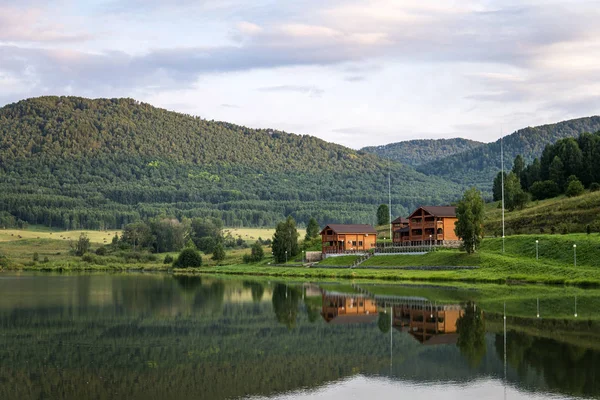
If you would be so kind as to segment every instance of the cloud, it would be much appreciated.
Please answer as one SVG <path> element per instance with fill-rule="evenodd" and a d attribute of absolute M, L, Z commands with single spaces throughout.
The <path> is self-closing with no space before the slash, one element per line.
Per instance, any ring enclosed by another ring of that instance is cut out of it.
<path fill-rule="evenodd" d="M 282 85 L 278 86 L 262 87 L 256 90 L 263 92 L 293 92 L 307 94 L 313 97 L 321 96 L 324 92 L 324 90 L 313 86 L 291 85 Z"/>
<path fill-rule="evenodd" d="M 64 25 L 49 21 L 47 9 L 35 8 L 24 9 L 0 5 L 0 41 L 17 42 L 74 42 L 85 41 L 91 39 L 93 35 L 86 33 L 66 33 L 67 29 Z"/>

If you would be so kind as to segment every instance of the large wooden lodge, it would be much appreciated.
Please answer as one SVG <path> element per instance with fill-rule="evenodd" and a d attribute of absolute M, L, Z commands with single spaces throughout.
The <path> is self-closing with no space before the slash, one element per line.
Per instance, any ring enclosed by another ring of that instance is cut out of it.
<path fill-rule="evenodd" d="M 448 246 L 457 245 L 460 240 L 455 233 L 455 225 L 457 221 L 456 212 L 456 207 L 448 206 L 423 206 L 414 211 L 408 218 L 408 220 L 398 219 L 392 223 L 394 231 L 393 240 L 394 245 L 444 245 Z M 394 226 L 394 222 L 401 221 Z"/>
<path fill-rule="evenodd" d="M 459 246 L 460 240 L 455 233 L 455 225 L 457 221 L 456 212 L 456 207 L 450 206 L 421 206 L 407 218 L 400 217 L 392 221 L 393 241 L 394 246 L 427 246 L 431 245 L 446 246 Z M 371 225 L 357 224 L 329 224 L 321 232 L 323 253 L 341 253 L 364 252 L 376 247 L 377 231 Z"/>

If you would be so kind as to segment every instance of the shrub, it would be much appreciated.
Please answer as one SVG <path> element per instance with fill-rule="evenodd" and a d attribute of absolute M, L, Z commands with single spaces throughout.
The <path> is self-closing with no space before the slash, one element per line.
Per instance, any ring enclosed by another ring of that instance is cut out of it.
<path fill-rule="evenodd" d="M 173 263 L 174 259 L 173 258 L 170 254 L 166 254 L 168 255 L 164 258 L 163 263 L 165 264 L 169 264 Z"/>
<path fill-rule="evenodd" d="M 107 250 L 105 246 L 101 246 L 103 247 L 100 247 L 95 251 L 96 255 L 101 256 L 105 256 L 107 254 Z"/>
<path fill-rule="evenodd" d="M 262 261 L 264 257 L 264 252 L 261 243 L 260 239 L 252 245 L 251 250 L 251 254 L 249 255 L 244 255 L 243 259 L 244 263 L 249 263 Z"/>
<path fill-rule="evenodd" d="M 34 252 L 33 255 L 33 260 L 34 262 L 38 262 L 39 260 L 39 254 L 36 252 Z"/>
<path fill-rule="evenodd" d="M 588 224 L 586 227 L 586 232 L 589 236 L 591 234 L 592 230 L 591 225 Z"/>
<path fill-rule="evenodd" d="M 219 243 L 219 244 L 216 245 L 213 252 L 212 260 L 219 262 L 224 260 L 225 258 L 225 251 L 223 245 Z"/>
<path fill-rule="evenodd" d="M 600 183 L 595 182 L 591 184 L 590 187 L 589 186 L 591 192 L 595 192 L 600 191 Z"/>
<path fill-rule="evenodd" d="M 553 225 L 553 227 L 551 227 L 551 233 L 553 236 L 556 232 L 556 229 Z"/>
<path fill-rule="evenodd" d="M 44 263 L 48 263 L 49 262 L 49 258 L 46 256 L 45 256 L 43 261 Z"/>
<path fill-rule="evenodd" d="M 584 189 L 585 190 L 583 185 L 579 180 L 575 179 L 576 180 L 571 180 L 568 184 L 566 191 L 566 195 L 569 197 L 575 197 L 580 195 L 584 193 Z"/>
<path fill-rule="evenodd" d="M 539 182 L 535 182 L 531 187 L 530 190 L 533 200 L 541 200 L 558 196 L 561 192 L 559 187 L 557 183 L 553 181 L 543 181 Z"/>
<path fill-rule="evenodd" d="M 174 261 L 173 266 L 177 268 L 196 268 L 202 266 L 202 258 L 199 252 L 191 248 L 184 248 L 180 253 L 176 261 Z"/>
<path fill-rule="evenodd" d="M 76 256 L 82 256 L 89 251 L 90 247 L 90 241 L 86 234 L 85 233 L 81 233 L 81 234 L 73 249 Z"/>
<path fill-rule="evenodd" d="M 568 228 L 565 226 L 563 226 L 561 230 L 561 234 L 565 235 L 568 234 Z"/>

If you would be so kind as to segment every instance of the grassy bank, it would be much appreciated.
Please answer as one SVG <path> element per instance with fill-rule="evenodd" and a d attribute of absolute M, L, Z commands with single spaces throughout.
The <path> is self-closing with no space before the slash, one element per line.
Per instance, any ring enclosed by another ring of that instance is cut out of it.
<path fill-rule="evenodd" d="M 332 257 L 310 268 L 300 267 L 280 267 L 264 265 L 235 265 L 206 268 L 188 272 L 287 277 L 346 279 L 404 280 L 413 281 L 505 283 L 509 282 L 561 284 L 584 286 L 600 286 L 600 267 L 597 260 L 600 260 L 600 235 L 576 234 L 574 235 L 528 235 L 508 237 L 505 242 L 505 254 L 501 253 L 502 239 L 486 239 L 479 253 L 471 255 L 454 250 L 444 250 L 424 255 L 375 256 L 366 261 L 357 269 L 327 267 L 349 265 L 357 258 L 354 256 Z M 401 267 L 429 267 L 432 266 L 477 266 L 477 269 L 437 270 L 408 270 Z M 573 243 L 578 243 L 577 252 L 577 266 L 573 265 Z M 540 259 L 536 261 L 535 250 L 535 240 L 540 240 L 539 249 Z"/>
<path fill-rule="evenodd" d="M 517 210 L 505 213 L 505 224 L 508 234 L 528 234 L 539 233 L 543 229 L 544 233 L 551 233 L 552 227 L 557 234 L 565 230 L 569 233 L 584 232 L 589 224 L 595 232 L 600 232 L 600 192 L 586 193 L 581 196 L 570 198 L 564 196 L 530 203 L 522 210 Z M 501 229 L 502 213 L 497 202 L 486 205 L 485 230 L 487 234 L 501 236 Z"/>

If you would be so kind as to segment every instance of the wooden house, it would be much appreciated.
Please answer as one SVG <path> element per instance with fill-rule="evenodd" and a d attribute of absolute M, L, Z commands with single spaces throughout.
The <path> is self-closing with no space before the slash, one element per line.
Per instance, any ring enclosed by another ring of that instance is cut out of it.
<path fill-rule="evenodd" d="M 457 220 L 456 213 L 456 207 L 450 206 L 423 206 L 414 211 L 409 217 L 409 241 L 411 245 L 458 245 L 460 242 L 454 231 Z"/>
<path fill-rule="evenodd" d="M 321 314 L 325 321 L 332 324 L 343 324 L 370 323 L 376 321 L 378 317 L 376 301 L 365 296 L 361 295 L 352 295 L 337 293 L 322 292 L 322 310 Z"/>
<path fill-rule="evenodd" d="M 392 222 L 393 238 L 393 243 L 397 245 L 405 243 L 409 243 L 410 240 L 409 235 L 409 220 L 403 217 L 399 217 Z"/>
<path fill-rule="evenodd" d="M 376 247 L 377 232 L 373 226 L 361 224 L 329 224 L 321 231 L 322 241 L 322 250 L 323 254 L 330 253 L 336 253 L 357 252 L 369 250 Z"/>

